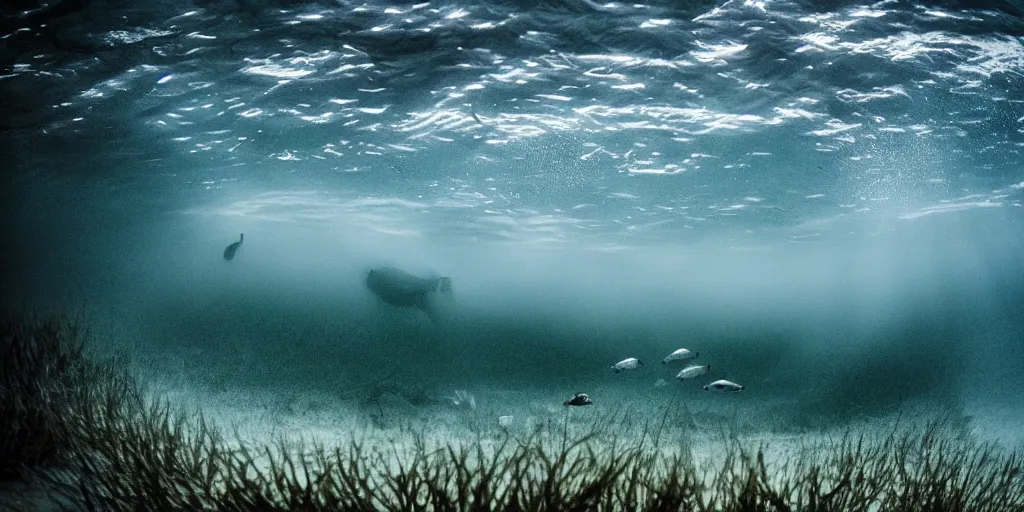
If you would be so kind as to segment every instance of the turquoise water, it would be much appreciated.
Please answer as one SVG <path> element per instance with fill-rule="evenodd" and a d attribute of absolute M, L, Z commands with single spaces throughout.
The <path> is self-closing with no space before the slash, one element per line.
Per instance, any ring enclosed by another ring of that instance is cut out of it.
<path fill-rule="evenodd" d="M 754 431 L 844 425 L 922 407 L 956 411 L 981 435 L 1014 446 L 1023 437 L 1013 419 L 1023 407 L 1024 213 L 1024 22 L 1013 4 L 798 2 L 597 3 L 593 2 L 148 2 L 96 1 L 5 6 L 0 43 L 3 301 L 7 308 L 83 310 L 108 340 L 130 348 L 151 377 L 188 396 L 282 393 L 359 405 L 386 394 L 397 415 L 449 405 L 455 389 L 470 392 L 486 415 L 561 416 L 560 404 L 581 390 L 592 394 L 596 411 L 662 411 L 667 403 L 720 412 L 722 424 Z M 452 277 L 453 291 L 432 322 L 422 311 L 385 305 L 364 287 L 367 270 L 391 264 L 419 275 Z M 696 381 L 678 382 L 659 360 L 681 346 L 696 351 L 712 371 Z M 740 394 L 706 394 L 701 387 L 720 377 L 746 386 Z M 630 356 L 646 364 L 616 376 L 610 366 Z M 246 238 L 232 261 L 221 256 L 242 232 Z"/>

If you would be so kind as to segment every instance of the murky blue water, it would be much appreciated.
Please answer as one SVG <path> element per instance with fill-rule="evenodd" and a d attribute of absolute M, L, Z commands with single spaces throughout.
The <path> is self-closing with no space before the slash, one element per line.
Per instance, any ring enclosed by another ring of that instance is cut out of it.
<path fill-rule="evenodd" d="M 262 1 L 52 2 L 5 8 L 0 43 L 3 299 L 9 307 L 82 309 L 164 368 L 210 389 L 295 387 L 347 398 L 383 381 L 432 396 L 460 389 L 522 390 L 556 405 L 583 389 L 614 410 L 635 397 L 667 392 L 707 401 L 700 382 L 679 383 L 658 361 L 677 347 L 699 350 L 712 379 L 727 378 L 747 386 L 727 407 L 771 412 L 772 425 L 841 422 L 853 417 L 887 415 L 918 401 L 961 410 L 992 438 L 1020 439 L 1008 418 L 1024 406 L 1024 275 L 1020 267 L 1024 238 L 1024 25 L 1020 10 L 1000 2 L 966 8 L 951 3 L 677 2 L 268 2 Z M 421 311 L 384 305 L 364 287 L 366 270 L 387 263 L 421 275 L 451 276 L 454 292 L 433 323 Z M 616 376 L 609 367 L 627 356 L 646 360 L 639 370 Z M 242 232 L 246 241 L 229 262 L 221 254 Z"/>

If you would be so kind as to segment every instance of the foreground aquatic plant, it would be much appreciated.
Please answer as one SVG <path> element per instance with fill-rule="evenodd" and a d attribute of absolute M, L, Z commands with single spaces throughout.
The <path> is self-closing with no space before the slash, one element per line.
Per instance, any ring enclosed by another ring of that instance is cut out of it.
<path fill-rule="evenodd" d="M 199 416 L 182 414 L 160 399 L 146 405 L 136 384 L 117 372 L 93 370 L 58 378 L 60 373 L 34 373 L 43 383 L 26 376 L 14 390 L 26 395 L 7 399 L 23 405 L 39 398 L 38 386 L 56 387 L 55 396 L 76 399 L 33 404 L 52 432 L 62 432 L 60 468 L 35 466 L 34 474 L 61 500 L 86 510 L 660 510 L 733 511 L 759 510 L 1024 511 L 1024 477 L 1020 455 L 973 442 L 938 423 L 923 430 L 901 429 L 879 438 L 852 435 L 835 442 L 808 445 L 804 451 L 785 457 L 769 457 L 771 446 L 749 447 L 738 441 L 727 442 L 724 452 L 698 464 L 686 449 L 667 453 L 658 443 L 660 432 L 634 443 L 617 443 L 594 431 L 565 440 L 564 431 L 544 432 L 541 428 L 525 438 L 505 434 L 433 446 L 415 435 L 408 445 L 379 444 L 356 438 L 338 445 L 291 446 L 283 442 L 267 446 L 229 440 Z M 79 355 L 77 336 L 33 322 L 19 328 L 40 330 L 57 341 L 39 346 L 64 354 L 63 340 Z M 81 386 L 89 379 L 85 394 L 59 388 L 65 385 Z M 13 343 L 28 343 L 34 336 L 11 337 Z M 61 413 L 71 404 L 72 415 Z"/>
<path fill-rule="evenodd" d="M 98 360 L 88 357 L 80 322 L 66 317 L 39 318 L 7 315 L 0 322 L 0 419 L 0 479 L 21 478 L 24 472 L 33 468 L 64 465 L 82 448 L 83 435 L 92 427 L 80 430 L 83 424 L 91 426 L 91 422 L 83 419 L 93 417 L 95 407 L 108 407 L 112 410 L 120 410 L 129 400 L 138 400 L 137 385 L 111 360 Z"/>
<path fill-rule="evenodd" d="M 397 447 L 368 445 L 354 440 L 340 447 L 312 446 L 306 451 L 279 445 L 230 449 L 202 426 L 188 434 L 180 420 L 172 422 L 165 409 L 153 409 L 153 419 L 129 428 L 138 432 L 82 460 L 72 480 L 63 483 L 63 494 L 96 510 L 163 509 L 276 510 L 848 510 L 944 510 L 1003 511 L 1024 510 L 1024 485 L 1017 456 L 1000 454 L 993 448 L 931 437 L 902 434 L 874 443 L 852 438 L 840 443 L 825 455 L 790 460 L 774 468 L 765 462 L 764 451 L 733 447 L 714 468 L 698 468 L 684 455 L 667 456 L 639 446 L 610 451 L 592 436 L 584 436 L 562 447 L 535 440 L 517 441 L 510 436 L 492 450 L 480 443 L 454 444 L 434 451 L 421 444 L 399 457 Z"/>

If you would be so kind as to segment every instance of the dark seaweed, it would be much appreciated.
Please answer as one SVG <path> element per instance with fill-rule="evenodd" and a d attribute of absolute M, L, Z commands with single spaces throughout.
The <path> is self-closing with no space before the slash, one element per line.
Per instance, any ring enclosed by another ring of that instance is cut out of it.
<path fill-rule="evenodd" d="M 749 447 L 736 440 L 708 466 L 699 467 L 685 451 L 671 454 L 657 451 L 654 433 L 632 446 L 600 444 L 594 431 L 569 439 L 536 432 L 524 440 L 505 433 L 492 448 L 481 441 L 452 442 L 439 450 L 414 437 L 411 448 L 369 443 L 355 439 L 341 445 L 260 445 L 230 440 L 198 415 L 181 413 L 164 400 L 143 400 L 140 385 L 115 363 L 86 357 L 78 324 L 61 318 L 39 321 L 16 318 L 5 320 L 2 353 L 3 413 L 13 421 L 2 424 L 3 466 L 7 476 L 31 476 L 44 483 L 54 496 L 87 510 L 680 510 L 707 511 L 1024 511 L 1024 484 L 1020 454 L 973 441 L 936 421 L 923 430 L 896 429 L 882 439 L 854 434 L 799 455 L 768 464 L 764 447 Z"/>

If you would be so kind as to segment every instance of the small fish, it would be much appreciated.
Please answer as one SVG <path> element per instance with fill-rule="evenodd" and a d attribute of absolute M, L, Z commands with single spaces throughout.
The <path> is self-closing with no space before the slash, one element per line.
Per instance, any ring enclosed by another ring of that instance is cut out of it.
<path fill-rule="evenodd" d="M 695 351 L 691 351 L 685 348 L 681 348 L 676 350 L 667 356 L 662 360 L 662 364 L 666 364 L 673 361 L 684 361 L 694 359 L 698 357 L 699 353 Z"/>
<path fill-rule="evenodd" d="M 592 401 L 586 393 L 576 393 L 573 398 L 564 402 L 563 405 L 566 406 L 582 406 L 593 405 Z"/>
<path fill-rule="evenodd" d="M 513 423 L 514 417 L 510 415 L 504 415 L 498 417 L 498 422 L 501 427 L 506 429 Z"/>
<path fill-rule="evenodd" d="M 743 391 L 746 387 L 724 379 L 715 381 L 708 385 L 704 386 L 704 390 L 707 391 L 713 390 L 734 392 Z"/>
<path fill-rule="evenodd" d="M 621 361 L 612 366 L 611 368 L 614 369 L 616 374 L 622 372 L 620 371 L 637 369 L 639 365 L 643 365 L 642 361 L 636 358 L 628 358 Z"/>
<path fill-rule="evenodd" d="M 681 370 L 676 376 L 677 379 L 682 380 L 688 380 L 703 375 L 707 374 L 711 367 L 710 365 L 705 365 L 701 366 L 697 365 L 691 365 Z"/>
<path fill-rule="evenodd" d="M 663 379 L 659 379 L 655 382 L 654 387 L 657 388 L 662 387 L 667 385 L 667 382 Z"/>
<path fill-rule="evenodd" d="M 224 249 L 223 258 L 229 261 L 233 259 L 236 253 L 240 246 L 243 242 L 244 238 L 244 233 L 240 235 L 240 240 L 231 244 Z"/>

